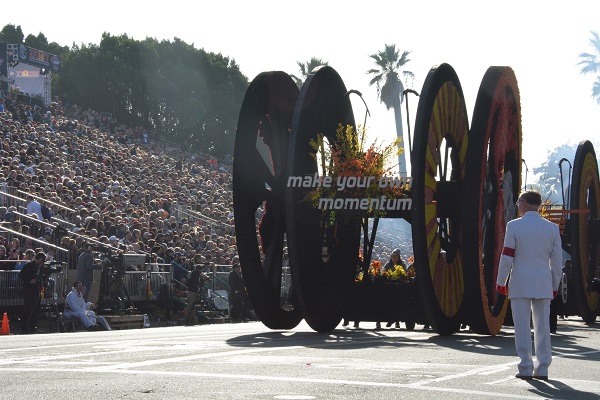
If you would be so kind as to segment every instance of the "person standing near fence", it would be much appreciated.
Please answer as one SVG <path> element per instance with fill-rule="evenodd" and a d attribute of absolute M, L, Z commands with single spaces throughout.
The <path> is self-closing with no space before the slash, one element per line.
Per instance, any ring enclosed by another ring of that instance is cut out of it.
<path fill-rule="evenodd" d="M 505 239 L 497 276 L 497 290 L 500 294 L 507 295 L 506 285 L 509 275 L 508 294 L 511 304 L 514 326 L 516 351 L 519 358 L 517 378 L 524 379 L 536 378 L 544 380 L 548 380 L 548 369 L 552 360 L 550 330 L 550 302 L 556 296 L 562 274 L 562 255 L 561 240 L 558 226 L 542 217 L 539 213 L 541 202 L 541 196 L 538 192 L 530 190 L 522 193 L 518 200 L 517 205 L 520 218 L 509 221 L 506 227 Z M 536 360 L 532 360 L 531 317 L 533 317 L 534 339 Z"/>
<path fill-rule="evenodd" d="M 39 333 L 37 323 L 41 303 L 41 287 L 42 283 L 39 274 L 40 267 L 45 263 L 46 255 L 42 252 L 36 253 L 33 259 L 24 265 L 18 276 L 23 283 L 22 294 L 24 301 L 24 308 L 22 318 L 22 334 Z"/>
<path fill-rule="evenodd" d="M 187 290 L 186 294 L 187 300 L 187 305 L 185 313 L 185 323 L 187 326 L 191 326 L 195 325 L 196 321 L 196 316 L 194 312 L 197 298 L 200 290 L 204 284 L 205 281 L 209 279 L 207 275 L 203 273 L 202 268 L 204 267 L 200 264 L 196 264 L 187 282 Z"/>
<path fill-rule="evenodd" d="M 183 258 L 183 254 L 177 251 L 174 255 L 174 259 L 171 263 L 171 269 L 173 273 L 173 278 L 176 282 L 176 287 L 184 287 L 187 283 L 187 278 L 189 271 L 185 265 L 185 261 Z"/>
<path fill-rule="evenodd" d="M 241 273 L 241 268 L 240 264 L 234 264 L 229 275 L 229 280 L 231 304 L 231 322 L 239 322 L 243 321 L 245 312 L 244 305 L 244 299 L 245 285 Z"/>
<path fill-rule="evenodd" d="M 88 243 L 84 245 L 84 250 L 78 258 L 77 265 L 77 269 L 76 280 L 82 282 L 85 288 L 85 292 L 84 299 L 87 303 L 93 282 L 94 259 L 92 255 L 93 245 Z"/>

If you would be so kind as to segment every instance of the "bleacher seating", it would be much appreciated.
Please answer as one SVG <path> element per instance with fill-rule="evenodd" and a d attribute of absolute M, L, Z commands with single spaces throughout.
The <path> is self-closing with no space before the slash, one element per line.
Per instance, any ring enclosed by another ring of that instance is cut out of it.
<path fill-rule="evenodd" d="M 234 234 L 230 165 L 216 161 L 215 157 L 154 138 L 152 133 L 140 127 L 125 127 L 104 114 L 55 101 L 46 108 L 33 107 L 10 98 L 5 99 L 4 109 L 0 114 L 0 128 L 2 135 L 0 146 L 0 242 L 0 246 L 8 246 L 13 238 L 19 239 L 19 258 L 23 257 L 25 250 L 34 249 L 53 252 L 56 260 L 64 261 L 67 271 L 75 270 L 80 247 L 87 242 L 93 243 L 97 250 L 146 255 L 151 262 L 127 272 L 127 285 L 133 301 L 158 301 L 159 281 L 163 282 L 168 271 L 163 268 L 153 269 L 150 265 L 169 264 L 175 251 L 187 256 L 186 267 L 190 268 L 191 262 L 213 263 L 215 273 L 227 273 L 230 265 L 238 260 Z M 0 280 L 0 309 L 6 300 L 19 302 L 19 295 L 2 286 Z M 63 299 L 72 284 L 66 278 L 53 296 L 58 300 Z M 32 214 L 32 208 L 46 207 L 53 214 L 42 220 Z M 151 285 L 145 284 L 147 269 Z"/>

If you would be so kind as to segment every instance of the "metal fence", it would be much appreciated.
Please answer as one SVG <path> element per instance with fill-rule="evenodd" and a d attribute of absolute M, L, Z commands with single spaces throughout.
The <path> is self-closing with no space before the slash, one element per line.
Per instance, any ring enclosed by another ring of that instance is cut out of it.
<path fill-rule="evenodd" d="M 135 302 L 150 301 L 158 301 L 161 290 L 171 290 L 173 282 L 172 273 L 168 271 L 151 271 L 151 265 L 147 263 L 145 271 L 126 271 L 123 280 L 126 289 L 131 300 Z M 23 307 L 22 288 L 22 281 L 18 278 L 19 270 L 0 271 L 0 311 L 15 308 Z M 42 306 L 62 305 L 70 289 L 67 285 L 67 271 L 50 274 L 44 292 L 44 298 L 42 302 Z M 228 279 L 229 273 L 214 271 L 208 284 L 212 291 L 229 291 Z"/>
<path fill-rule="evenodd" d="M 22 281 L 18 278 L 19 270 L 13 270 L 11 271 L 0 271 L 0 308 L 4 309 L 23 306 L 22 289 Z M 66 287 L 66 274 L 64 271 L 50 274 L 44 288 L 43 295 L 42 306 L 51 306 L 57 304 L 64 304 L 64 300 L 68 291 Z"/>

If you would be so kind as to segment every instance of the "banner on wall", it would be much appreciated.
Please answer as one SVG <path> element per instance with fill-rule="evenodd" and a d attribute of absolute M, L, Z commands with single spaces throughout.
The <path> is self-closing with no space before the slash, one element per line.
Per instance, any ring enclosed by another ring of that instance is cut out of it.
<path fill-rule="evenodd" d="M 41 74 L 40 67 L 20 63 L 9 70 L 9 79 L 12 83 L 12 86 L 19 89 L 24 94 L 34 97 L 44 97 L 45 91 L 44 80 L 47 78 Z"/>
<path fill-rule="evenodd" d="M 56 73 L 60 72 L 61 65 L 61 61 L 59 57 L 55 55 L 36 49 L 34 49 L 24 45 L 11 44 L 7 44 L 7 54 L 9 61 L 23 63 L 41 68 L 45 68 L 49 72 Z"/>

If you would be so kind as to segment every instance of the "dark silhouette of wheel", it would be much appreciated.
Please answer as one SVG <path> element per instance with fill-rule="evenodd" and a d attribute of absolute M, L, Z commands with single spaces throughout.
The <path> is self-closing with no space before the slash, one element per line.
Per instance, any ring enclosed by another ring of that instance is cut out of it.
<path fill-rule="evenodd" d="M 293 282 L 299 293 L 299 303 L 306 321 L 317 332 L 327 332 L 333 330 L 341 322 L 345 299 L 351 294 L 350 286 L 354 281 L 358 259 L 358 250 L 360 238 L 360 218 L 342 217 L 328 210 L 320 210 L 306 198 L 315 187 L 288 187 L 286 199 L 286 223 Z M 290 176 L 298 177 L 313 176 L 319 173 L 315 157 L 316 150 L 309 144 L 316 139 L 318 134 L 322 134 L 330 144 L 337 142 L 336 131 L 339 126 L 355 125 L 352 108 L 343 81 L 332 67 L 325 66 L 315 70 L 310 74 L 301 89 L 294 113 L 288 161 L 288 169 Z"/>
<path fill-rule="evenodd" d="M 284 283 L 291 279 L 285 265 L 285 221 L 284 198 L 287 179 L 287 154 L 293 110 L 299 90 L 289 75 L 283 72 L 265 72 L 258 75 L 250 84 L 241 107 L 235 141 L 233 169 L 233 196 L 236 237 L 242 273 L 250 301 L 259 320 L 271 329 L 292 329 L 302 320 L 301 310 L 295 302 L 293 288 Z"/>

